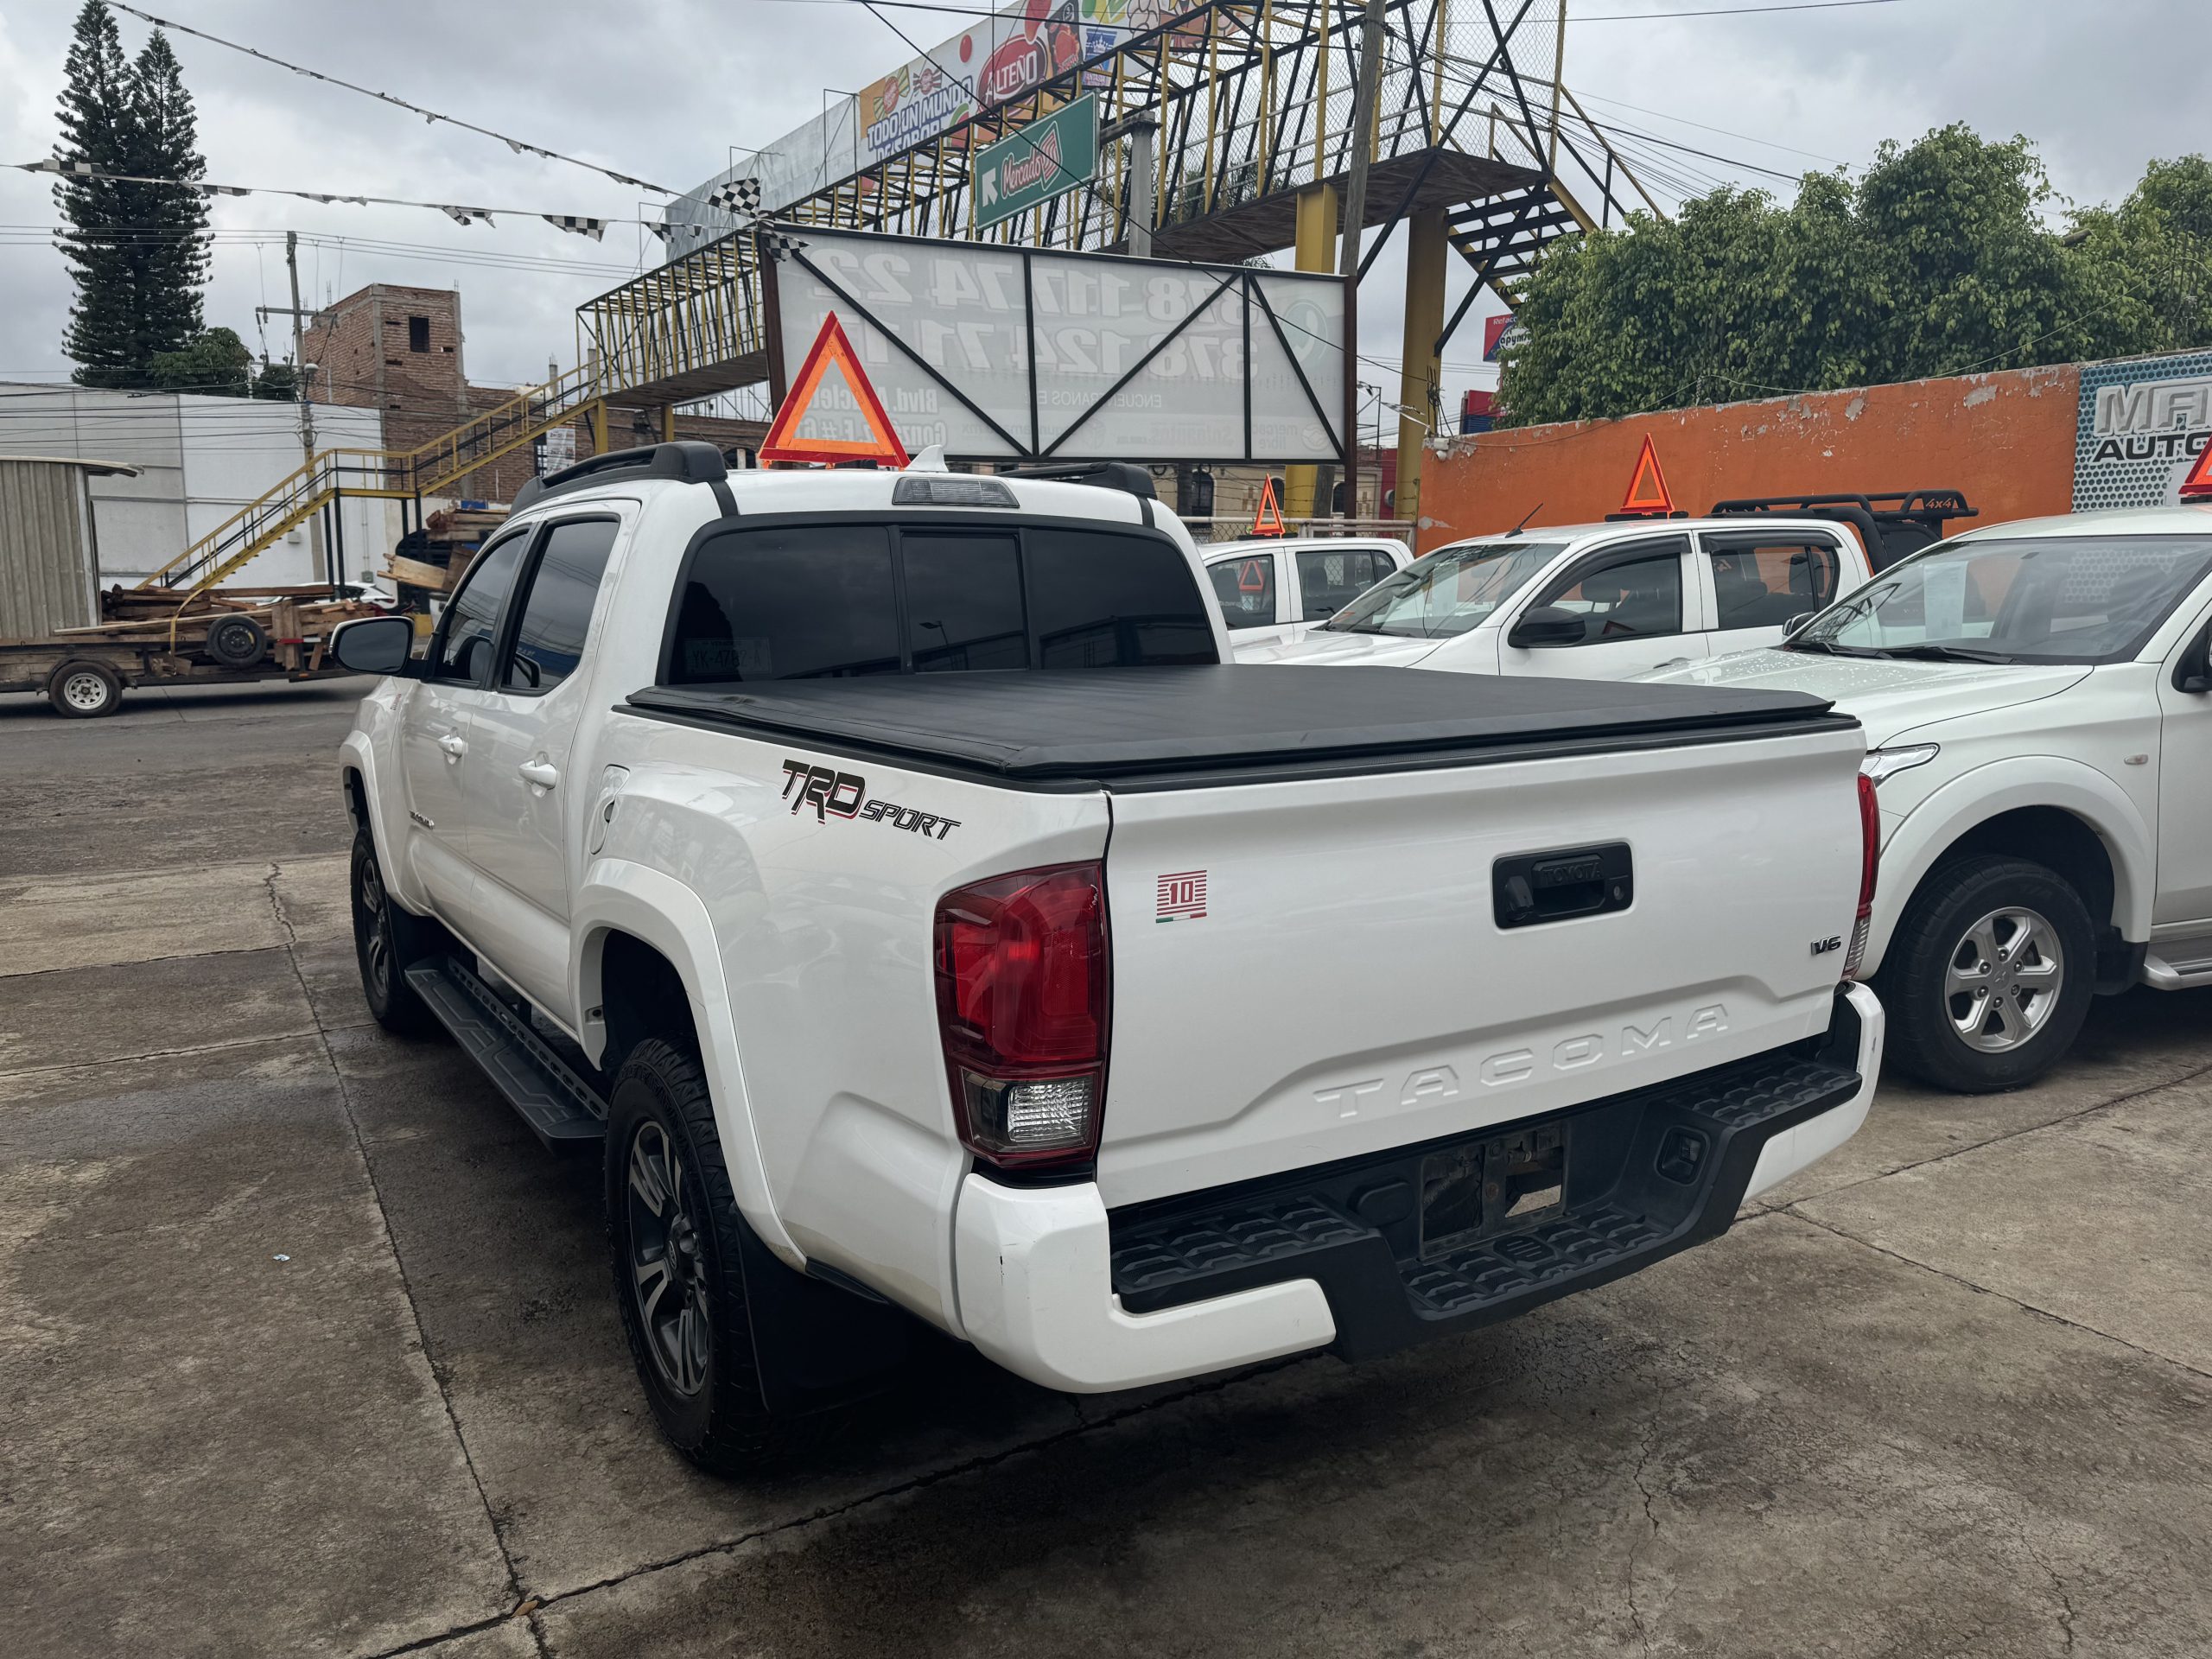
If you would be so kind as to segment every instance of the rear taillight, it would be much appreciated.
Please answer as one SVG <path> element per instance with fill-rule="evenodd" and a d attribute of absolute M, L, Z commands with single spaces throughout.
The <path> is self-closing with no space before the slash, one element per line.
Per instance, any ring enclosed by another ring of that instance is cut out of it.
<path fill-rule="evenodd" d="M 1857 777 L 1858 799 L 1862 841 L 1861 876 L 1855 924 L 1842 972 L 1845 980 L 1855 979 L 1859 972 L 1869 939 L 1872 910 L 1877 883 L 1880 842 L 1880 826 L 1876 781 L 1863 772 Z"/>
<path fill-rule="evenodd" d="M 956 889 L 938 901 L 934 930 L 936 989 L 950 1090 L 961 1140 L 976 1156 L 1000 1167 L 1025 1168 L 1089 1161 L 1096 1153 L 1103 1102 L 1109 997 L 1109 949 L 1102 863 L 1090 862 L 1023 871 Z"/>

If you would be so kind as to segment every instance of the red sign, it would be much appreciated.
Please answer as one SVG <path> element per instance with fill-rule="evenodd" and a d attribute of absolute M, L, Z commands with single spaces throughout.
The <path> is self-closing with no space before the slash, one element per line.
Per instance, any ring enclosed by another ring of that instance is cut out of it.
<path fill-rule="evenodd" d="M 827 317 L 798 374 L 776 414 L 759 453 L 762 461 L 807 461 L 833 463 L 874 458 L 903 469 L 910 460 L 834 312 Z M 866 440 L 801 438 L 796 436 L 832 366 L 840 372 L 872 437 Z"/>
<path fill-rule="evenodd" d="M 1252 530 L 1254 536 L 1281 536 L 1286 534 L 1286 528 L 1276 500 L 1274 480 L 1270 476 L 1264 482 L 1262 493 Z"/>
<path fill-rule="evenodd" d="M 1662 517 L 1671 513 L 1674 505 L 1650 436 L 1645 436 L 1626 497 L 1619 511 L 1624 514 Z"/>
<path fill-rule="evenodd" d="M 2185 503 L 2204 502 L 2212 503 L 2212 442 L 2209 442 L 2179 487 L 2179 499 Z"/>

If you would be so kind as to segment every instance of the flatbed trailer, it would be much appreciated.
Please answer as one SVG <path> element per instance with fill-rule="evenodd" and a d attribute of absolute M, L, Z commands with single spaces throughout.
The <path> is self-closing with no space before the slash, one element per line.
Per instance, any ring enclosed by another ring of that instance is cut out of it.
<path fill-rule="evenodd" d="M 69 718 L 97 718 L 118 712 L 126 688 L 245 683 L 272 679 L 301 680 L 334 677 L 350 671 L 325 662 L 328 631 L 348 618 L 380 613 L 381 607 L 353 600 L 329 600 L 326 588 L 269 590 L 257 594 L 162 597 L 157 590 L 124 590 L 102 595 L 106 620 L 91 626 L 57 630 L 35 639 L 0 641 L 0 692 L 43 693 L 56 713 Z"/>

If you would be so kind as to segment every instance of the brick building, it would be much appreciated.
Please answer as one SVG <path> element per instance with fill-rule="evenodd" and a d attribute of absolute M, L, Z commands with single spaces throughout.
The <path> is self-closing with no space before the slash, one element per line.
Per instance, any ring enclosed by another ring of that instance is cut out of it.
<path fill-rule="evenodd" d="M 517 388 L 473 385 L 467 378 L 460 291 L 378 283 L 361 289 L 320 310 L 305 333 L 306 359 L 316 365 L 310 394 L 316 402 L 378 410 L 382 416 L 385 448 L 410 450 L 442 436 L 476 415 L 512 399 Z M 536 469 L 535 448 L 526 444 L 459 480 L 455 497 L 505 505 Z M 704 440 L 724 450 L 757 450 L 766 428 L 760 423 L 677 413 L 676 436 Z M 618 408 L 608 410 L 608 448 L 622 448 L 658 441 L 659 410 Z M 575 456 L 592 454 L 593 437 L 582 420 L 574 423 Z"/>

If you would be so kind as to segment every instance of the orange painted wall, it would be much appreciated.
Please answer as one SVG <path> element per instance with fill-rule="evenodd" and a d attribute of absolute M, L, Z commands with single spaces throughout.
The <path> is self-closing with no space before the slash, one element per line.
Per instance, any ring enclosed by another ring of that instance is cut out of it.
<path fill-rule="evenodd" d="M 1417 547 L 1423 552 L 1458 538 L 1508 529 L 1535 508 L 1534 525 L 1596 521 L 1621 505 L 1644 436 L 1652 436 L 1675 507 L 1703 514 L 1718 499 L 1940 487 L 1961 489 L 1980 516 L 1952 524 L 1955 530 L 2071 510 L 2080 378 L 2076 365 L 2057 365 L 1686 410 L 1616 420 L 1510 429 L 1455 438 L 1426 462 Z"/>

